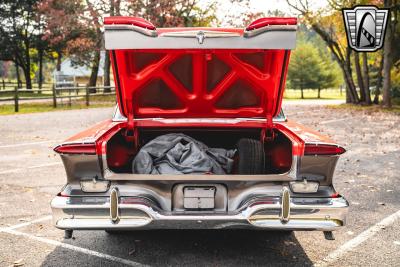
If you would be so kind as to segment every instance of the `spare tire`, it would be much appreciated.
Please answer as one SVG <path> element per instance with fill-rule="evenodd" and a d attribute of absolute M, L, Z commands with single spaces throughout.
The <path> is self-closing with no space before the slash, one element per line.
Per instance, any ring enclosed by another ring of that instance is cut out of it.
<path fill-rule="evenodd" d="M 264 174 L 265 159 L 265 155 L 264 151 L 263 144 L 258 140 L 247 138 L 243 138 L 238 141 L 237 145 L 238 165 L 238 174 Z"/>

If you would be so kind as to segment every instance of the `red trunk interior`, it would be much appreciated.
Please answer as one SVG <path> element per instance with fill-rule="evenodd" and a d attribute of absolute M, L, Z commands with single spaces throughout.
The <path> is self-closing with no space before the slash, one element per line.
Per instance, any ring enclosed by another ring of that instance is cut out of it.
<path fill-rule="evenodd" d="M 139 136 L 135 141 L 125 137 L 126 130 L 122 130 L 116 133 L 107 143 L 107 165 L 113 171 L 119 173 L 131 173 L 131 163 L 139 149 L 148 142 L 159 136 L 164 134 L 177 132 L 186 134 L 204 143 L 210 147 L 214 147 L 230 149 L 234 149 L 237 142 L 242 138 L 262 139 L 263 133 L 262 129 L 258 128 L 206 128 L 174 128 L 144 128 L 140 129 L 135 133 Z M 275 130 L 275 139 L 264 143 L 264 147 L 266 159 L 265 174 L 280 174 L 289 171 L 292 163 L 292 141 L 278 130 Z M 234 170 L 233 174 L 236 174 Z"/>

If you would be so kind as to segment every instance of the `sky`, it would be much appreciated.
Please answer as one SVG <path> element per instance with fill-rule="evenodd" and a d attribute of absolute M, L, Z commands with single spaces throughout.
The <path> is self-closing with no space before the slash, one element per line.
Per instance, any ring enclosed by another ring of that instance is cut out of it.
<path fill-rule="evenodd" d="M 288 15 L 289 16 L 297 16 L 296 12 L 287 4 L 286 0 L 250 0 L 250 9 L 248 12 L 258 13 L 259 12 L 265 12 L 279 10 Z M 228 26 L 226 20 L 227 17 L 237 15 L 244 12 L 247 8 L 245 6 L 238 4 L 231 4 L 230 0 L 218 0 L 217 15 L 218 19 L 223 22 L 221 26 Z M 311 9 L 317 9 L 325 7 L 327 5 L 327 1 L 315 0 L 309 0 L 309 2 Z M 202 0 L 201 5 L 207 6 L 207 3 L 213 0 Z M 296 0 L 290 0 L 294 2 Z"/>
<path fill-rule="evenodd" d="M 251 0 L 250 3 L 252 8 L 262 11 L 268 11 L 268 10 L 272 11 L 277 9 L 289 14 L 293 13 L 291 9 L 288 5 L 286 1 L 287 0 Z M 325 7 L 327 5 L 327 1 L 310 0 L 309 2 L 312 8 L 316 9 L 317 8 Z M 296 1 L 292 0 L 292 3 Z"/>

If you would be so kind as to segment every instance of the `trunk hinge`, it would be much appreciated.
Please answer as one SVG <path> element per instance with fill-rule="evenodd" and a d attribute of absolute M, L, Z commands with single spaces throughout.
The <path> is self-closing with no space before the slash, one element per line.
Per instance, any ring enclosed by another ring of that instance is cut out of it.
<path fill-rule="evenodd" d="M 133 115 L 131 112 L 128 116 L 127 124 L 127 128 L 129 131 L 133 131 L 135 127 L 134 123 L 135 125 L 135 122 L 133 116 Z"/>
<path fill-rule="evenodd" d="M 273 119 L 272 115 L 268 114 L 266 117 L 267 121 L 267 124 L 264 135 L 264 141 L 270 141 L 274 140 L 275 136 L 274 129 Z"/>
<path fill-rule="evenodd" d="M 134 117 L 133 112 L 129 112 L 127 117 L 127 127 L 125 133 L 125 137 L 127 141 L 136 141 L 135 139 L 137 135 L 135 133 L 136 130 Z M 133 107 L 132 108 L 133 110 Z"/>

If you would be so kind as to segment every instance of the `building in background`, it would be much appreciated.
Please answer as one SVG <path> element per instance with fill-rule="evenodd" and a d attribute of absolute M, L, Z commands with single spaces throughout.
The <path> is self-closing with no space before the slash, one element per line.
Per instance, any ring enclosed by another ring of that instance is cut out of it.
<path fill-rule="evenodd" d="M 54 70 L 53 75 L 54 83 L 56 87 L 68 87 L 83 86 L 88 85 L 91 73 L 91 68 L 85 65 L 79 65 L 73 64 L 71 58 L 66 58 L 61 64 L 61 71 Z M 97 82 L 97 86 L 103 86 L 104 82 L 104 69 L 105 55 L 105 51 L 102 51 L 101 54 L 99 66 Z"/>

